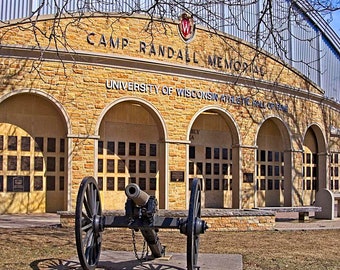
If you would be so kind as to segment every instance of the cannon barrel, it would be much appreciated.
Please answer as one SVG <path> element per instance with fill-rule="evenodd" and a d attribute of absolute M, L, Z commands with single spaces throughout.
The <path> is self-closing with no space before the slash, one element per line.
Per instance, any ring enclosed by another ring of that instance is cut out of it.
<path fill-rule="evenodd" d="M 133 200 L 136 205 L 142 206 L 146 205 L 150 197 L 151 196 L 147 193 L 141 190 L 139 186 L 137 184 L 134 183 L 128 184 L 125 189 L 125 193 L 128 198 Z"/>

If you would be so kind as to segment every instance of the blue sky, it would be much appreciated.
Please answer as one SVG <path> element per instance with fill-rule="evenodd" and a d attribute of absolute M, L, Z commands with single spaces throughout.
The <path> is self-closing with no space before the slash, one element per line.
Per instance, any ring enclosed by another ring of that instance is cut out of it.
<path fill-rule="evenodd" d="M 333 20 L 330 24 L 333 29 L 335 30 L 339 37 L 340 37 L 340 11 L 338 11 L 333 13 Z"/>

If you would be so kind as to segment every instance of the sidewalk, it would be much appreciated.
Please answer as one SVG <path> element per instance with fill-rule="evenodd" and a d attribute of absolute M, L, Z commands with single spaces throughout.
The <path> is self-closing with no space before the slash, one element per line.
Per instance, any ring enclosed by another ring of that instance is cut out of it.
<path fill-rule="evenodd" d="M 275 229 L 279 231 L 288 230 L 317 230 L 336 229 L 340 229 L 340 218 L 338 217 L 332 220 L 316 219 L 315 219 L 313 215 L 311 217 L 309 221 L 302 222 L 298 220 L 298 213 L 277 213 L 276 216 L 276 220 Z"/>
<path fill-rule="evenodd" d="M 35 227 L 56 226 L 60 225 L 60 218 L 58 214 L 48 213 L 44 213 L 42 214 L 4 214 L 0 215 L 0 228 L 20 228 Z"/>
<path fill-rule="evenodd" d="M 11 214 L 13 215 L 6 214 L 0 215 L 0 228 L 18 228 L 37 227 L 56 226 L 60 226 L 60 218 L 58 214 L 49 213 L 43 214 Z M 303 222 L 299 222 L 298 218 L 297 213 L 277 213 L 276 218 L 276 222 L 275 229 L 280 231 L 285 230 L 310 230 L 333 229 L 340 229 L 340 218 L 336 218 L 333 220 L 326 220 L 314 219 L 313 217 L 308 221 Z"/>

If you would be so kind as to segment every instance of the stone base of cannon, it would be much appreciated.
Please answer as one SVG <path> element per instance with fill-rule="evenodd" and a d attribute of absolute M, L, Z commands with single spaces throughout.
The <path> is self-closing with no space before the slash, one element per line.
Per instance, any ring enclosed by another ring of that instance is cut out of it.
<path fill-rule="evenodd" d="M 131 270 L 163 269 L 180 270 L 187 270 L 186 265 L 186 254 L 182 253 L 172 253 L 167 254 L 166 259 L 162 258 L 155 259 L 150 261 L 146 261 L 141 264 L 137 261 L 132 252 L 122 251 L 102 251 L 100 261 L 95 270 L 107 269 L 114 270 L 130 269 Z M 242 255 L 238 254 L 211 254 L 201 253 L 199 259 L 200 269 L 219 270 L 223 269 L 226 270 L 239 270 L 243 269 Z M 74 257 L 74 261 L 78 260 Z"/>

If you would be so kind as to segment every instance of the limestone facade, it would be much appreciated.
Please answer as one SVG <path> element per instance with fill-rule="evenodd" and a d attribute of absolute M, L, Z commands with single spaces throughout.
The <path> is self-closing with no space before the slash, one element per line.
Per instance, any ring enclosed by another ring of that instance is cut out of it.
<path fill-rule="evenodd" d="M 338 165 L 340 123 L 338 104 L 324 98 L 323 91 L 311 83 L 308 79 L 276 58 L 241 41 L 197 26 L 194 38 L 186 43 L 179 37 L 178 22 L 152 22 L 143 17 L 119 17 L 91 16 L 80 19 L 67 17 L 57 21 L 49 16 L 38 21 L 0 26 L 0 133 L 1 137 L 0 198 L 0 212 L 51 212 L 74 209 L 79 184 L 85 176 L 91 175 L 98 179 L 104 210 L 123 209 L 125 200 L 124 187 L 130 182 L 136 182 L 145 190 L 158 198 L 160 209 L 185 209 L 188 205 L 191 178 L 202 178 L 203 192 L 203 207 L 216 208 L 250 208 L 259 206 L 312 205 L 317 190 L 324 187 L 339 192 Z"/>

